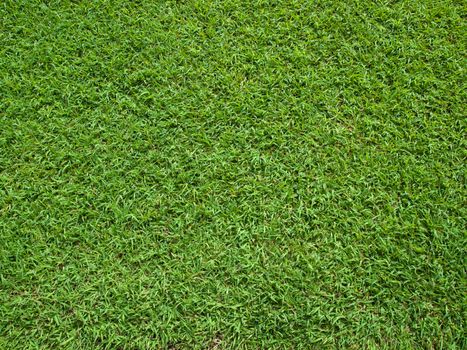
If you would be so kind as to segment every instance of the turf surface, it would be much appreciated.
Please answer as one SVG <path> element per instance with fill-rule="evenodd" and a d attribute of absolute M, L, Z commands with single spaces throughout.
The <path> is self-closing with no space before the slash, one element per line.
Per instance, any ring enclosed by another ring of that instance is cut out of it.
<path fill-rule="evenodd" d="M 1 1 L 0 6 L 0 348 L 5 349 L 461 349 L 466 347 L 466 253 L 465 30 L 466 2 L 453 0 L 383 1 L 296 1 L 33 1 Z"/>

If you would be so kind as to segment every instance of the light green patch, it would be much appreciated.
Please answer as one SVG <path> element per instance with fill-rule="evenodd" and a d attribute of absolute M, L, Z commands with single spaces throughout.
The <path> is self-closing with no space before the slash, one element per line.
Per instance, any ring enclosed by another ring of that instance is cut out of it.
<path fill-rule="evenodd" d="M 1 1 L 0 5 L 0 348 L 13 349 L 465 349 L 466 290 L 465 129 L 465 2 L 452 0 L 402 1 L 238 1 Z"/>

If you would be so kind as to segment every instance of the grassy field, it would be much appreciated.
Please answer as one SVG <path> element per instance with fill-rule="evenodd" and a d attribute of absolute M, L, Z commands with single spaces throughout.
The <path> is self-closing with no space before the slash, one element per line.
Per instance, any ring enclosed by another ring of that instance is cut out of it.
<path fill-rule="evenodd" d="M 385 1 L 354 0 L 152 1 L 4 1 L 0 2 L 0 349 L 463 349 L 467 347 L 466 217 L 466 29 L 467 2 L 451 0 Z"/>

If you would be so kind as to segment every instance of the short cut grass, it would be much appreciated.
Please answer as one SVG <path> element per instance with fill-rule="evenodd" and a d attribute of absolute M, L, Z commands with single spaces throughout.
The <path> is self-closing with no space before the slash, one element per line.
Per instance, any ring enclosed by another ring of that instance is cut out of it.
<path fill-rule="evenodd" d="M 465 64 L 466 2 L 451 0 L 372 1 L 368 0 L 86 1 L 3 0 L 0 4 L 0 348 L 9 349 L 466 349 L 466 219 Z"/>

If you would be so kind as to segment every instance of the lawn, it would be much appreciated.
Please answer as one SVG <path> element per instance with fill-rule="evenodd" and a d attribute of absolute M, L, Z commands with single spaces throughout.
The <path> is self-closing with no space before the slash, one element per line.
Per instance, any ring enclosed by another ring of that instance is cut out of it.
<path fill-rule="evenodd" d="M 463 349 L 467 348 L 466 119 L 466 2 L 453 0 L 372 1 L 368 0 L 85 1 L 4 0 L 0 2 L 0 349 L 424 349 Z"/>

